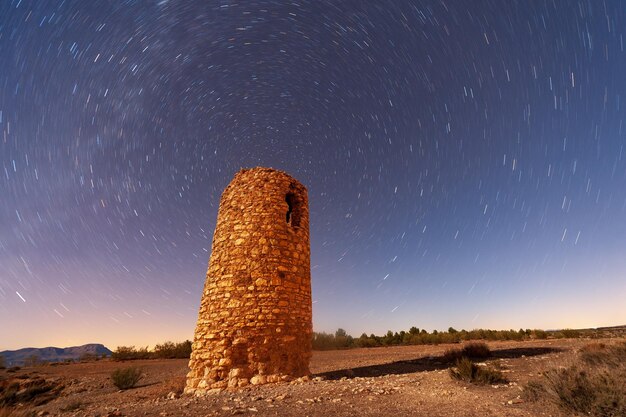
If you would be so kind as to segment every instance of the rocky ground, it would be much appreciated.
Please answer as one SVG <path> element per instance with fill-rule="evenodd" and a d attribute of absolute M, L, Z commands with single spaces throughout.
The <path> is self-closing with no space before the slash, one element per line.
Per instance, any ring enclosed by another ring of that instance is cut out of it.
<path fill-rule="evenodd" d="M 522 387 L 531 379 L 539 379 L 542 371 L 568 363 L 578 349 L 590 341 L 583 338 L 520 342 L 488 342 L 494 357 L 485 362 L 501 369 L 508 382 L 495 385 L 478 386 L 453 380 L 447 371 L 450 365 L 443 362 L 441 356 L 446 349 L 460 347 L 460 345 L 411 346 L 315 352 L 311 364 L 311 380 L 299 380 L 286 383 L 247 387 L 233 392 L 227 391 L 201 398 L 180 396 L 187 368 L 187 360 L 148 360 L 128 362 L 103 361 L 0 371 L 0 387 L 18 383 L 22 397 L 19 404 L 0 410 L 0 416 L 21 415 L 80 416 L 210 416 L 247 415 L 256 416 L 379 416 L 386 415 L 409 416 L 565 416 L 547 405 L 522 401 Z M 120 392 L 111 382 L 110 375 L 114 369 L 135 366 L 142 368 L 144 377 L 136 388 Z M 37 393 L 43 391 L 29 399 L 27 393 Z"/>

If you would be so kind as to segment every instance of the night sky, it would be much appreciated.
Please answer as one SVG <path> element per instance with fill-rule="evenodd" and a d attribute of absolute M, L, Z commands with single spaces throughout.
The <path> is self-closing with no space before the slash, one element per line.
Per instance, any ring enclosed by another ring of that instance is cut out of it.
<path fill-rule="evenodd" d="M 241 167 L 265 166 L 285 170 L 309 188 L 314 330 L 332 331 L 341 326 L 354 335 L 418 328 L 432 329 L 593 327 L 626 324 L 626 3 L 618 1 L 247 1 L 0 0 L 0 349 L 99 342 L 111 347 L 192 339 L 222 190 Z"/>

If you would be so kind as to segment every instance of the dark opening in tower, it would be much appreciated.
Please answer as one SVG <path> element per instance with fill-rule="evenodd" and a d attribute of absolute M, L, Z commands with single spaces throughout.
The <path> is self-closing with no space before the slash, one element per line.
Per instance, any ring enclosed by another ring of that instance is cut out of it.
<path fill-rule="evenodd" d="M 299 203 L 295 195 L 291 192 L 286 194 L 285 200 L 288 206 L 288 210 L 286 214 L 286 222 L 294 227 L 300 227 L 300 210 Z"/>

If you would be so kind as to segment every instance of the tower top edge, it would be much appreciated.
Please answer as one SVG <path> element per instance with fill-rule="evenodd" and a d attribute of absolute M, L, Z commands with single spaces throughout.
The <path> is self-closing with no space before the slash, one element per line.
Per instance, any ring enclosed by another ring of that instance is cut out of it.
<path fill-rule="evenodd" d="M 262 167 L 258 166 L 256 167 L 246 168 L 242 168 L 235 174 L 235 178 L 242 176 L 281 176 L 286 177 L 290 180 L 302 186 L 304 186 L 298 180 L 291 175 L 284 171 L 269 167 Z"/>

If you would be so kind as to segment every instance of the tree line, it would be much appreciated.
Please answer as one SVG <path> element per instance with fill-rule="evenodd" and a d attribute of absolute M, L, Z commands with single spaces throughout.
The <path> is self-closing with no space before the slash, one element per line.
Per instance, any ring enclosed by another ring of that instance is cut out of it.
<path fill-rule="evenodd" d="M 187 341 L 176 343 L 168 341 L 161 344 L 157 344 L 152 351 L 148 350 L 148 347 L 122 346 L 118 346 L 111 356 L 113 360 L 121 361 L 126 360 L 149 359 L 188 359 L 191 354 L 192 342 L 188 340 Z"/>
<path fill-rule="evenodd" d="M 355 338 L 347 334 L 346 330 L 339 328 L 335 333 L 313 332 L 313 350 L 324 350 L 388 346 L 457 343 L 470 340 L 514 340 L 519 341 L 533 339 L 562 338 L 577 338 L 581 336 L 581 331 L 569 329 L 557 331 L 547 331 L 538 329 L 500 330 L 481 329 L 467 330 L 457 330 L 451 327 L 446 331 L 440 331 L 434 330 L 430 333 L 424 329 L 420 329 L 412 326 L 408 331 L 393 332 L 389 331 L 384 335 L 380 336 L 363 333 L 360 337 Z"/>

